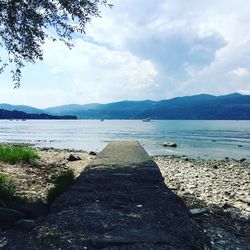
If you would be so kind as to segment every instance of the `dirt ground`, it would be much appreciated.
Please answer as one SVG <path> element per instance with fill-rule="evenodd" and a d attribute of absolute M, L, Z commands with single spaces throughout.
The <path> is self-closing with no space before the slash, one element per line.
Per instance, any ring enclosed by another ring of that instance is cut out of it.
<path fill-rule="evenodd" d="M 60 171 L 68 169 L 73 169 L 77 177 L 80 173 L 93 158 L 95 156 L 90 156 L 88 152 L 81 151 L 77 151 L 50 149 L 42 149 L 34 148 L 37 152 L 39 157 L 37 161 L 29 164 L 25 163 L 18 164 L 12 165 L 0 162 L 0 172 L 12 177 L 14 181 L 18 193 L 25 196 L 34 201 L 45 198 L 46 192 L 53 182 L 53 177 Z M 72 154 L 81 158 L 81 160 L 75 161 L 69 161 L 67 160 L 70 154 Z"/>

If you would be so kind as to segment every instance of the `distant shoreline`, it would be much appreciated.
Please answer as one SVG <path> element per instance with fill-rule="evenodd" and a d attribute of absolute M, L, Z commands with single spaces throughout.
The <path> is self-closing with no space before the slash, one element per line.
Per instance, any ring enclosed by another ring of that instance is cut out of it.
<path fill-rule="evenodd" d="M 26 112 L 13 110 L 11 111 L 3 109 L 0 109 L 0 119 L 3 120 L 19 120 L 23 121 L 28 120 L 39 120 L 37 119 L 46 120 L 50 119 L 53 120 L 63 120 L 61 119 L 68 120 L 76 120 L 77 118 L 76 116 L 66 115 L 59 116 L 55 115 L 51 115 L 43 113 L 35 114 L 31 114 Z"/>

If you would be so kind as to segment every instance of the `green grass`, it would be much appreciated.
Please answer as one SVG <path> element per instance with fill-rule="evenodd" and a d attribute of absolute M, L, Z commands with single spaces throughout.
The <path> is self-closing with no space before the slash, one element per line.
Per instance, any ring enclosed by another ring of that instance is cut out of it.
<path fill-rule="evenodd" d="M 0 161 L 11 164 L 15 164 L 20 162 L 29 163 L 30 163 L 36 160 L 38 157 L 37 153 L 32 149 L 28 147 L 24 146 L 12 146 L 0 145 Z"/>
<path fill-rule="evenodd" d="M 17 194 L 15 186 L 13 182 L 13 178 L 10 177 L 2 173 L 0 173 L 0 196 L 3 201 L 8 205 L 16 204 L 20 203 L 24 203 L 28 202 L 28 198 L 24 197 L 21 196 Z"/>
<path fill-rule="evenodd" d="M 71 169 L 67 169 L 69 170 L 59 172 L 55 177 L 54 186 L 48 190 L 47 195 L 47 202 L 50 206 L 56 197 L 57 197 L 61 194 L 69 187 L 74 183 L 75 179 L 75 175 L 73 170 Z"/>

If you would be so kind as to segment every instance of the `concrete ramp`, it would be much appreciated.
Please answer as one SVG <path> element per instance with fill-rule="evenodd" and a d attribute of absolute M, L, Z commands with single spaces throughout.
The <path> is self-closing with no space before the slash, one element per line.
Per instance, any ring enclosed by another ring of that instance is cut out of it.
<path fill-rule="evenodd" d="M 133 249 L 206 249 L 206 240 L 194 222 L 190 218 L 188 210 L 182 200 L 164 185 L 163 179 L 157 166 L 138 142 L 111 142 L 81 174 L 74 185 L 66 192 L 55 200 L 51 208 L 50 216 L 39 220 L 35 229 L 27 234 L 17 234 L 18 242 L 22 241 L 26 249 Z M 12 241 L 12 249 L 17 249 Z"/>

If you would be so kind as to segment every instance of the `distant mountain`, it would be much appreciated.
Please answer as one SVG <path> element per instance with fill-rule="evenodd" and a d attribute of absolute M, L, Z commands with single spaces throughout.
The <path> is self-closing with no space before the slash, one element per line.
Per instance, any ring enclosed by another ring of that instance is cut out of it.
<path fill-rule="evenodd" d="M 73 104 L 49 108 L 42 110 L 42 112 L 52 115 L 72 115 L 76 116 L 80 119 L 143 119 L 149 117 L 152 119 L 191 119 L 227 120 L 250 120 L 250 95 L 243 95 L 236 93 L 227 95 L 217 96 L 204 94 L 191 96 L 179 97 L 167 100 L 155 101 L 148 100 L 140 101 L 124 101 L 105 104 L 100 104 L 96 103 L 83 105 Z M 36 112 L 41 112 L 40 110 Z"/>
<path fill-rule="evenodd" d="M 105 104 L 72 105 L 63 106 L 47 109 L 52 114 L 67 114 L 75 115 L 81 119 L 142 119 L 148 117 L 155 119 L 218 119 L 227 120 L 231 119 L 238 120 L 250 120 L 250 96 L 235 93 L 230 95 L 218 96 L 208 95 L 204 94 L 191 96 L 179 97 L 167 100 L 155 101 L 146 100 L 144 101 L 124 101 Z"/>
<path fill-rule="evenodd" d="M 56 116 L 45 114 L 30 114 L 25 112 L 19 111 L 10 111 L 8 110 L 0 109 L 0 119 L 57 119 L 55 120 L 64 119 L 77 119 L 77 117 L 75 116 Z"/>
<path fill-rule="evenodd" d="M 61 115 L 67 115 L 71 114 L 78 116 L 79 118 L 90 119 L 95 119 L 95 116 L 96 115 L 92 116 L 92 112 L 97 115 L 99 113 L 105 112 L 117 113 L 126 111 L 128 112 L 132 110 L 137 109 L 143 110 L 151 107 L 152 103 L 154 103 L 155 102 L 149 100 L 143 101 L 129 101 L 124 101 L 105 104 L 92 103 L 92 104 L 81 105 L 73 104 L 55 107 L 44 109 L 45 112 L 50 114 Z M 104 115 L 106 119 L 115 119 L 117 118 L 112 118 L 112 113 L 111 116 Z M 124 118 L 120 117 L 116 119 L 130 119 L 126 117 Z M 96 118 L 100 118 L 99 115 L 102 116 L 101 114 L 99 114 Z"/>
<path fill-rule="evenodd" d="M 32 114 L 37 114 L 44 113 L 44 111 L 40 109 L 35 108 L 30 106 L 22 105 L 14 105 L 3 103 L 1 104 L 0 105 L 0 109 L 9 110 L 7 111 L 12 111 L 17 110 L 15 111 L 20 111 Z"/>
<path fill-rule="evenodd" d="M 98 108 L 100 105 L 101 104 L 94 103 L 92 104 L 80 105 L 76 104 L 72 104 L 60 106 L 48 108 L 43 110 L 43 112 L 45 112 L 49 114 L 64 115 L 66 115 L 78 112 L 84 110 L 89 110 Z"/>

